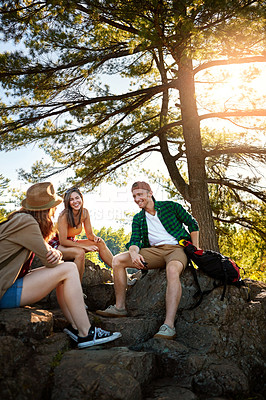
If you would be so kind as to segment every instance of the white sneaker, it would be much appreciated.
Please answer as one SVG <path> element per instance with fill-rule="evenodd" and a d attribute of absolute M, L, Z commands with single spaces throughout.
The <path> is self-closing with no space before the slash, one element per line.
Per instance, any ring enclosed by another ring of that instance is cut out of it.
<path fill-rule="evenodd" d="M 106 317 L 127 317 L 127 311 L 124 309 L 117 309 L 114 305 L 110 305 L 106 310 L 96 310 L 96 314 Z"/>
<path fill-rule="evenodd" d="M 157 338 L 162 338 L 170 340 L 175 338 L 176 337 L 176 333 L 175 329 L 174 329 L 170 327 L 166 324 L 163 324 L 160 328 L 158 332 L 152 337 Z"/>

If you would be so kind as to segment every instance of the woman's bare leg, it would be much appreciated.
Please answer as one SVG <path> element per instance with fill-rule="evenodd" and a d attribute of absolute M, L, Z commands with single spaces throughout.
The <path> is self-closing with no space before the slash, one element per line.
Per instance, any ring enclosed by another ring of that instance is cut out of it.
<path fill-rule="evenodd" d="M 20 306 L 33 303 L 43 298 L 56 287 L 60 305 L 63 313 L 70 323 L 77 327 L 80 336 L 87 336 L 90 326 L 91 326 L 84 306 L 84 302 L 81 285 L 77 268 L 75 264 L 71 262 L 65 262 L 53 268 L 42 267 L 35 270 L 25 276 L 23 280 L 23 285 Z"/>
<path fill-rule="evenodd" d="M 70 260 L 74 262 L 77 266 L 79 273 L 80 277 L 80 281 L 82 281 L 83 273 L 84 275 L 85 263 L 85 252 L 83 248 L 79 247 L 67 247 L 59 245 L 58 248 L 62 253 L 63 255 L 63 259 L 66 261 Z"/>
<path fill-rule="evenodd" d="M 110 250 L 107 246 L 103 240 L 102 242 L 96 243 L 97 246 L 99 250 L 99 254 L 104 263 L 108 265 L 111 269 L 112 268 L 113 256 L 113 255 Z"/>
<path fill-rule="evenodd" d="M 100 256 L 104 263 L 108 265 L 112 269 L 113 255 L 110 250 L 107 246 L 103 240 L 100 242 L 95 242 L 91 240 L 87 239 L 88 240 L 78 240 L 78 243 L 83 244 L 85 245 L 83 246 L 93 246 L 91 245 L 97 246 L 99 253 Z"/>
<path fill-rule="evenodd" d="M 77 327 L 73 319 L 71 314 L 66 306 L 65 300 L 64 297 L 64 290 L 63 283 L 59 283 L 57 287 L 56 288 L 56 294 L 58 303 L 64 315 L 68 321 L 73 327 L 73 328 L 77 329 Z"/>

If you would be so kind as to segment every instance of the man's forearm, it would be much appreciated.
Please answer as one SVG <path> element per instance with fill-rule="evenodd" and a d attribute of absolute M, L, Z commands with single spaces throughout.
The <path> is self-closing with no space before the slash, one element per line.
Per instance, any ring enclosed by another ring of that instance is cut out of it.
<path fill-rule="evenodd" d="M 190 233 L 192 244 L 198 248 L 199 248 L 199 231 L 194 231 Z"/>

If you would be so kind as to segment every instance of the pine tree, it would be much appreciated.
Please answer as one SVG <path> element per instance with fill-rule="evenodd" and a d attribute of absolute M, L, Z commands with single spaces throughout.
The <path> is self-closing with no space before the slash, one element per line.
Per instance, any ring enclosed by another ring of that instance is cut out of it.
<path fill-rule="evenodd" d="M 217 174 L 215 164 L 227 164 L 229 159 L 238 162 L 240 158 L 250 162 L 254 159 L 260 161 L 265 153 L 259 142 L 255 144 L 250 140 L 244 144 L 235 142 L 204 144 L 204 135 L 201 125 L 204 120 L 211 118 L 232 118 L 235 124 L 243 117 L 255 118 L 265 116 L 265 110 L 254 105 L 247 108 L 228 109 L 200 114 L 197 102 L 196 77 L 205 70 L 220 66 L 266 62 L 262 47 L 264 24 L 263 1 L 239 0 L 178 1 L 174 0 L 80 1 L 19 1 L 4 1 L 1 7 L 1 32 L 5 40 L 13 40 L 21 46 L 18 50 L 4 53 L 0 56 L 0 78 L 7 95 L 14 95 L 8 102 L 0 106 L 1 126 L 1 150 L 8 150 L 31 143 L 38 143 L 54 159 L 50 168 L 46 165 L 42 175 L 46 178 L 55 172 L 70 168 L 75 172 L 74 180 L 88 187 L 95 187 L 102 179 L 111 180 L 118 179 L 122 168 L 142 156 L 155 152 L 161 154 L 173 183 L 184 199 L 190 203 L 192 212 L 200 224 L 202 248 L 218 249 L 208 187 L 210 183 L 223 187 L 232 187 L 233 183 L 227 176 Z M 106 84 L 102 84 L 103 77 L 119 75 L 132 81 L 134 85 L 125 92 L 118 87 L 115 91 Z M 243 180 L 238 179 L 237 190 L 250 193 Z M 251 190 L 251 196 L 264 196 L 259 187 Z M 183 173 L 181 165 L 187 165 L 187 174 Z"/>

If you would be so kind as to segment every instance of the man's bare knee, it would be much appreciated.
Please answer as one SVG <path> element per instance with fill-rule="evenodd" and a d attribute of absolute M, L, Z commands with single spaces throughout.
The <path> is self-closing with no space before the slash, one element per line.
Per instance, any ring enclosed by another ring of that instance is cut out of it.
<path fill-rule="evenodd" d="M 113 257 L 113 260 L 112 265 L 113 269 L 115 269 L 121 266 L 121 262 L 120 259 L 121 259 L 120 255 L 117 255 Z"/>
<path fill-rule="evenodd" d="M 129 261 L 127 262 L 128 257 L 125 255 L 128 253 L 121 253 L 123 254 L 119 254 L 113 257 L 113 261 L 112 265 L 113 269 L 124 268 L 130 267 L 129 266 Z"/>
<path fill-rule="evenodd" d="M 173 261 L 169 263 L 166 268 L 167 276 L 167 278 L 171 280 L 174 279 L 179 278 L 182 272 L 184 267 L 183 266 L 182 262 L 178 261 Z"/>

